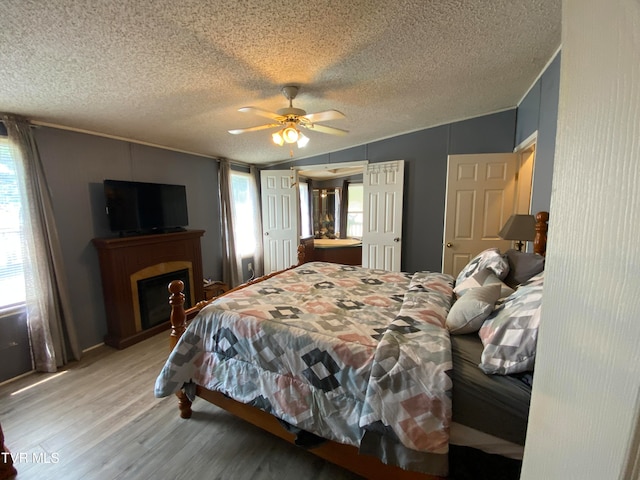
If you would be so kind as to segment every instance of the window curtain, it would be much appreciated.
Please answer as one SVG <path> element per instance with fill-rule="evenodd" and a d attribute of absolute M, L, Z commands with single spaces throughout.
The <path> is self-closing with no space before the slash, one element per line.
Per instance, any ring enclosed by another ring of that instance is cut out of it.
<path fill-rule="evenodd" d="M 314 238 L 319 235 L 318 219 L 319 213 L 319 206 L 315 204 L 314 195 L 314 184 L 312 179 L 307 179 L 308 191 L 308 196 L 310 216 L 311 233 Z"/>
<path fill-rule="evenodd" d="M 314 214 L 314 201 L 313 188 L 313 184 L 311 179 L 307 179 L 307 191 L 309 210 L 309 220 L 311 228 L 311 236 L 315 237 Z"/>
<path fill-rule="evenodd" d="M 260 198 L 260 172 L 258 168 L 254 166 L 250 166 L 250 174 L 253 181 L 253 210 L 255 215 L 254 224 L 254 228 L 256 243 L 254 257 L 254 272 L 256 277 L 262 276 L 264 273 L 264 263 L 263 244 L 262 239 L 263 239 Z"/>
<path fill-rule="evenodd" d="M 242 264 L 241 259 L 237 252 L 234 235 L 231 183 L 231 166 L 229 160 L 221 158 L 218 173 L 221 227 L 223 255 L 222 262 L 222 280 L 232 288 L 242 283 Z"/>
<path fill-rule="evenodd" d="M 348 238 L 347 231 L 348 209 L 348 193 L 349 181 L 344 179 L 341 192 L 340 223 L 339 227 L 340 229 L 340 238 Z"/>
<path fill-rule="evenodd" d="M 5 125 L 13 157 L 16 161 L 22 205 L 22 227 L 24 255 L 24 271 L 26 291 L 26 311 L 33 358 L 36 370 L 44 372 L 53 372 L 71 360 L 79 360 L 81 355 L 72 317 L 68 290 L 59 240 L 54 220 L 52 203 L 43 168 L 29 122 L 19 116 L 3 115 L 2 120 Z"/>

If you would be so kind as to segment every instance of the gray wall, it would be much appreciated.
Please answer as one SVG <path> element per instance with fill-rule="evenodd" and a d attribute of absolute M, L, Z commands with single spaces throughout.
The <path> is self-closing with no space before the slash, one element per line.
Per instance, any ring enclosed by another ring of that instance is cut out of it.
<path fill-rule="evenodd" d="M 0 320 L 2 323 L 2 335 L 0 335 L 0 383 L 17 376 L 23 374 L 32 370 L 32 363 L 26 314 L 26 310 L 22 309 L 18 312 L 2 316 Z"/>
<path fill-rule="evenodd" d="M 516 113 L 515 109 L 403 135 L 332 153 L 278 165 L 271 168 L 285 169 L 292 165 L 326 164 L 365 160 L 373 163 L 400 159 L 405 160 L 405 176 L 403 224 L 402 270 L 411 272 L 422 270 L 440 271 L 441 267 L 447 166 L 447 156 L 452 154 L 491 153 L 511 152 L 514 148 Z"/>
<path fill-rule="evenodd" d="M 72 309 L 81 348 L 85 349 L 102 342 L 106 329 L 106 318 L 97 253 L 91 242 L 91 238 L 113 236 L 108 228 L 102 183 L 107 178 L 115 179 L 179 184 L 186 185 L 190 229 L 206 230 L 202 242 L 204 277 L 221 278 L 221 258 L 217 170 L 217 162 L 211 159 L 97 136 L 51 128 L 36 128 L 35 135 L 53 200 L 54 212 L 72 298 Z"/>
<path fill-rule="evenodd" d="M 538 132 L 534 170 L 534 182 L 533 186 L 531 212 L 550 211 L 550 203 L 557 124 L 560 72 L 560 52 L 558 54 L 521 102 L 518 109 L 516 132 L 516 147 L 536 131 Z"/>

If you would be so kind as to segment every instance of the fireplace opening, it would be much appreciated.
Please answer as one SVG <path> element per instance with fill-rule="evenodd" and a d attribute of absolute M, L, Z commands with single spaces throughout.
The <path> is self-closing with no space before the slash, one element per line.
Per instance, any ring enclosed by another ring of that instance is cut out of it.
<path fill-rule="evenodd" d="M 168 301 L 168 284 L 173 280 L 180 280 L 184 283 L 185 309 L 191 306 L 191 298 L 189 276 L 189 269 L 183 269 L 143 279 L 137 281 L 140 312 L 141 328 L 145 330 L 170 320 L 171 307 Z"/>

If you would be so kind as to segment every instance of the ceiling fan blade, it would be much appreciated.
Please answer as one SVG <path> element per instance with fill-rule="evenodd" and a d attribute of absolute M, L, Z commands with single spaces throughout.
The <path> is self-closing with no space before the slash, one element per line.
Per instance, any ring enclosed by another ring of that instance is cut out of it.
<path fill-rule="evenodd" d="M 281 124 L 277 123 L 273 124 L 268 124 L 245 128 L 238 129 L 228 130 L 228 132 L 235 135 L 238 134 L 257 131 L 277 127 L 281 127 Z"/>
<path fill-rule="evenodd" d="M 243 107 L 238 110 L 240 112 L 247 113 L 251 113 L 274 120 L 280 121 L 283 117 L 277 113 L 265 110 L 257 107 L 247 106 L 248 107 Z"/>
<path fill-rule="evenodd" d="M 311 124 L 306 124 L 302 123 L 299 125 L 307 129 L 324 133 L 343 136 L 349 133 L 347 130 L 340 129 L 333 127 L 328 126 L 315 123 Z"/>
<path fill-rule="evenodd" d="M 314 113 L 304 115 L 303 118 L 308 120 L 311 123 L 342 119 L 346 117 L 343 113 L 336 110 L 328 110 L 325 111 Z"/>

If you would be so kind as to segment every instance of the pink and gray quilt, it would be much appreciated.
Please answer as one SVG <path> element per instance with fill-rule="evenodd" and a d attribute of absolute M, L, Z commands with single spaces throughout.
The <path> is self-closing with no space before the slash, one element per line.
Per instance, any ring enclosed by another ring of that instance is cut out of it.
<path fill-rule="evenodd" d="M 157 397 L 167 396 L 183 388 L 189 393 L 195 384 L 220 392 L 240 402 L 256 406 L 294 426 L 328 439 L 357 446 L 367 429 L 382 426 L 404 446 L 412 450 L 445 455 L 448 450 L 448 435 L 451 418 L 451 383 L 448 372 L 452 368 L 449 335 L 444 325 L 451 302 L 453 277 L 438 273 L 419 272 L 414 274 L 397 273 L 314 261 L 220 298 L 202 310 L 189 326 L 157 378 L 154 392 Z"/>

